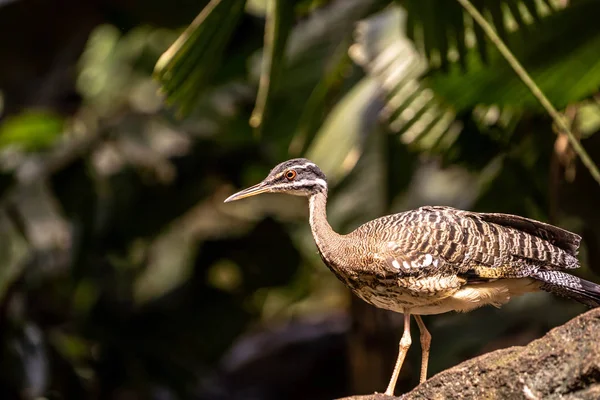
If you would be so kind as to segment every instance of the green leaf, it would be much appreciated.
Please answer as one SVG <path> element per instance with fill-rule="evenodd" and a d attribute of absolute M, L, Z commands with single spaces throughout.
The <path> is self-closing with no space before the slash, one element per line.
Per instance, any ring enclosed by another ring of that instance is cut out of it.
<path fill-rule="evenodd" d="M 376 126 L 380 110 L 376 105 L 380 93 L 378 84 L 374 79 L 366 77 L 362 80 L 335 106 L 322 126 L 308 150 L 306 156 L 318 164 L 332 182 L 338 181 L 350 172 L 358 160 L 361 153 L 364 139 Z"/>
<path fill-rule="evenodd" d="M 219 67 L 221 58 L 243 12 L 246 0 L 212 0 L 165 53 L 160 57 L 155 67 L 155 76 L 160 82 L 167 97 L 167 101 L 178 105 L 182 114 L 186 115 L 194 104 L 203 88 L 210 83 L 211 79 Z"/>
<path fill-rule="evenodd" d="M 386 94 L 386 103 L 381 115 L 388 123 L 390 129 L 398 133 L 403 142 L 421 149 L 447 148 L 456 137 L 460 129 L 454 122 L 454 112 L 437 99 L 434 92 L 419 81 L 427 69 L 426 60 L 417 52 L 412 43 L 404 33 L 404 27 L 406 23 L 406 12 L 397 6 L 385 10 L 360 23 L 355 31 L 356 42 L 351 53 L 354 60 L 365 69 L 370 76 L 374 77 Z"/>
<path fill-rule="evenodd" d="M 371 13 L 380 6 L 380 0 L 340 0 L 331 2 L 312 12 L 293 27 L 285 49 L 285 61 L 277 84 L 269 94 L 268 115 L 261 128 L 262 138 L 268 144 L 270 153 L 279 158 L 289 156 L 289 152 L 296 154 L 307 147 L 314 134 L 335 102 L 344 96 L 362 74 L 348 59 L 347 52 L 352 42 L 353 28 L 358 21 Z"/>
<path fill-rule="evenodd" d="M 299 156 L 304 153 L 314 138 L 322 122 L 327 110 L 327 101 L 330 94 L 334 92 L 348 67 L 348 64 L 352 62 L 348 54 L 348 45 L 344 41 L 333 54 L 329 67 L 323 74 L 322 78 L 318 81 L 304 105 L 300 118 L 298 122 L 296 131 L 289 146 L 289 153 L 293 156 Z"/>
<path fill-rule="evenodd" d="M 600 103 L 593 101 L 589 101 L 582 104 L 578 110 L 577 115 L 575 122 L 577 130 L 580 134 L 583 139 L 589 137 L 600 130 Z"/>
<path fill-rule="evenodd" d="M 265 29 L 265 34 L 261 73 L 257 97 L 256 104 L 250 119 L 250 125 L 257 129 L 257 133 L 260 133 L 268 106 L 267 106 L 274 88 L 277 84 L 280 77 L 284 62 L 284 52 L 288 37 L 292 27 L 294 12 L 293 3 L 288 0 L 269 0 L 267 6 L 267 11 Z"/>
<path fill-rule="evenodd" d="M 515 44 L 512 50 L 536 83 L 554 105 L 561 109 L 570 103 L 582 100 L 597 91 L 600 86 L 600 58 L 597 53 L 600 48 L 600 31 L 597 27 L 596 17 L 600 12 L 600 2 L 592 0 L 584 0 L 543 19 L 540 23 L 530 27 L 526 41 L 518 41 L 519 32 L 510 34 L 508 40 Z M 527 88 L 497 51 L 493 51 L 490 57 L 490 65 L 483 65 L 472 50 L 467 57 L 468 66 L 466 74 L 455 64 L 448 74 L 440 72 L 432 73 L 426 82 L 436 93 L 459 111 L 469 109 L 478 104 L 509 106 L 522 110 L 528 109 L 540 110 L 541 106 Z"/>
<path fill-rule="evenodd" d="M 324 69 L 328 67 L 332 59 L 337 61 L 339 46 L 344 43 L 350 44 L 354 27 L 358 21 L 366 17 L 378 9 L 380 0 L 339 0 L 332 2 L 326 6 L 313 12 L 309 17 L 296 25 L 290 37 L 286 52 L 286 59 L 284 75 L 281 80 L 281 85 L 278 91 L 289 94 L 310 88 L 322 78 Z M 306 91 L 309 95 L 311 90 Z"/>
<path fill-rule="evenodd" d="M 408 146 L 410 150 L 440 155 L 444 163 L 459 161 L 469 168 L 479 168 L 487 163 L 490 152 L 500 151 L 509 139 L 520 114 L 514 110 L 480 106 L 475 111 L 469 110 L 458 117 L 452 106 L 423 83 L 423 77 L 427 70 L 427 60 L 420 55 L 404 32 L 405 23 L 408 23 L 405 11 L 398 7 L 391 7 L 361 22 L 356 29 L 356 41 L 352 48 L 351 54 L 354 60 L 364 68 L 368 75 L 376 79 L 385 95 L 385 105 L 381 113 L 382 119 L 386 121 L 390 130 L 398 134 L 401 142 Z"/>
<path fill-rule="evenodd" d="M 488 41 L 480 27 L 476 24 L 469 24 L 466 30 L 464 20 L 466 16 L 470 23 L 470 18 L 464 11 L 457 1 L 417 0 L 403 0 L 402 4 L 408 12 L 409 37 L 413 39 L 431 64 L 436 67 L 441 66 L 444 70 L 451 61 L 450 49 L 456 52 L 461 60 L 466 54 L 465 50 L 469 47 L 467 42 L 473 38 L 480 60 L 487 64 L 489 54 Z M 513 24 L 515 29 L 520 32 L 521 40 L 526 38 L 526 28 L 531 22 L 526 21 L 521 12 L 521 6 L 530 14 L 532 21 L 540 21 L 542 17 L 552 12 L 553 8 L 540 6 L 533 0 L 473 0 L 473 4 L 486 18 L 494 27 L 502 39 L 507 39 L 507 25 L 510 20 Z M 418 37 L 413 32 L 418 32 Z"/>
<path fill-rule="evenodd" d="M 0 148 L 9 145 L 16 145 L 31 151 L 50 147 L 63 132 L 65 122 L 63 118 L 56 114 L 50 112 L 40 111 L 27 111 L 18 115 L 7 118 L 4 123 L 0 126 Z"/>

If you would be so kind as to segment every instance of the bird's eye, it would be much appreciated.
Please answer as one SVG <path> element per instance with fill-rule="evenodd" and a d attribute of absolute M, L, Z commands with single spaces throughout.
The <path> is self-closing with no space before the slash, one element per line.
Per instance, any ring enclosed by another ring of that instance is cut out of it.
<path fill-rule="evenodd" d="M 285 172 L 285 175 L 286 179 L 290 180 L 290 181 L 294 179 L 295 178 L 297 174 L 295 170 L 289 170 Z"/>

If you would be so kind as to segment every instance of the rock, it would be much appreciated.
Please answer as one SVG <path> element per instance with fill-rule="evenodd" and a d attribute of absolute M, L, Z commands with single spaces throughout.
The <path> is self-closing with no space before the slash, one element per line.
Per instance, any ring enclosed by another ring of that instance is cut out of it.
<path fill-rule="evenodd" d="M 526 346 L 513 347 L 488 353 L 457 365 L 434 376 L 405 395 L 398 397 L 391 397 L 378 394 L 348 397 L 344 400 L 385 400 L 490 399 L 524 399 L 531 400 L 572 399 L 585 400 L 600 399 L 600 307 L 581 315 L 561 326 L 553 329 L 543 337 L 532 342 Z"/>
<path fill-rule="evenodd" d="M 340 400 L 404 400 L 404 397 L 389 396 L 382 394 L 375 393 L 375 394 L 366 395 L 352 396 L 341 399 L 337 399 Z"/>

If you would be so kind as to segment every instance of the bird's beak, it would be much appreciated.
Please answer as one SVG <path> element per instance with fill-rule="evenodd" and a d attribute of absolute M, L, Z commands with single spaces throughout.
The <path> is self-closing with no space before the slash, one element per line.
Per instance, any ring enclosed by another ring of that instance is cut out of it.
<path fill-rule="evenodd" d="M 230 196 L 224 200 L 225 203 L 234 201 L 249 197 L 270 191 L 265 182 L 260 183 L 243 190 L 236 193 Z"/>

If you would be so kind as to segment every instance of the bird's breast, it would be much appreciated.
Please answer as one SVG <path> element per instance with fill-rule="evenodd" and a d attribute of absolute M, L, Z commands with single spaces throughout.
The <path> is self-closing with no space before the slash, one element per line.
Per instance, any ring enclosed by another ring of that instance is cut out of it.
<path fill-rule="evenodd" d="M 425 307 L 435 306 L 458 290 L 460 286 L 460 282 L 454 277 L 450 277 L 436 276 L 437 277 L 421 278 L 414 277 L 400 278 L 393 280 L 367 280 L 357 284 L 352 287 L 354 293 L 363 300 L 377 307 L 386 309 L 397 312 L 402 312 L 406 309 L 412 310 Z"/>
<path fill-rule="evenodd" d="M 450 311 L 465 312 L 487 305 L 499 307 L 507 302 L 512 298 L 530 292 L 539 291 L 539 282 L 529 278 L 501 279 L 489 282 L 469 285 L 460 283 L 457 279 L 437 277 L 431 280 L 447 281 L 443 283 L 425 282 L 428 278 L 421 279 L 417 282 L 408 283 L 411 287 L 377 285 L 373 286 L 366 285 L 354 291 L 356 295 L 365 301 L 377 307 L 397 312 L 403 312 L 407 310 L 414 314 L 424 315 L 445 313 Z"/>

